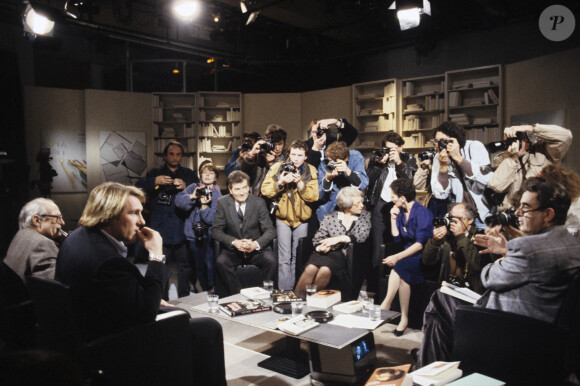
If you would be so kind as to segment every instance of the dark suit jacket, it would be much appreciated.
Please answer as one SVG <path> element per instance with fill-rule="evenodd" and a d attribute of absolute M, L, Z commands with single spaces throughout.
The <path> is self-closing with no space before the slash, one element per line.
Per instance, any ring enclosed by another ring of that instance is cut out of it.
<path fill-rule="evenodd" d="M 257 241 L 261 249 L 267 247 L 276 236 L 276 231 L 271 220 L 264 200 L 257 196 L 250 194 L 246 202 L 245 212 L 241 229 L 240 222 L 238 218 L 233 197 L 230 195 L 223 196 L 218 201 L 212 231 L 212 237 L 220 242 L 223 247 L 231 251 L 234 250 L 232 242 L 237 239 L 251 239 Z"/>
<path fill-rule="evenodd" d="M 144 278 L 136 266 L 120 255 L 114 246 L 100 230 L 80 227 L 71 233 L 62 245 L 57 258 L 55 279 L 69 286 L 75 310 L 78 316 L 85 338 L 90 339 L 129 328 L 136 325 L 153 321 L 158 313 L 166 275 L 166 266 L 159 262 L 150 262 Z"/>

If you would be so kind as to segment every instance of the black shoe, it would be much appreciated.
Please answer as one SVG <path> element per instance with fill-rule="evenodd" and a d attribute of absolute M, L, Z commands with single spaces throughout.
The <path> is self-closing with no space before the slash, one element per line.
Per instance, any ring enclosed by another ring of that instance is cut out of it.
<path fill-rule="evenodd" d="M 418 360 L 418 358 L 419 348 L 415 348 L 411 350 L 410 354 L 415 362 L 416 364 Z"/>
<path fill-rule="evenodd" d="M 406 329 L 405 327 L 405 329 L 401 331 L 396 329 L 394 331 L 393 329 L 393 334 L 398 337 L 402 336 L 404 333 Z"/>

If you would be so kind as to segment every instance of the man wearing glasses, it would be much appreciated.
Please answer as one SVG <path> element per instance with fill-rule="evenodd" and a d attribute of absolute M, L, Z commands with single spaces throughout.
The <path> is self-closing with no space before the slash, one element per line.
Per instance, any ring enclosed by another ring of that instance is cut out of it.
<path fill-rule="evenodd" d="M 27 276 L 33 275 L 53 279 L 57 254 L 60 250 L 54 240 L 60 236 L 61 228 L 65 223 L 58 207 L 52 200 L 44 198 L 37 198 L 25 204 L 19 215 L 19 230 L 11 241 L 4 263 L 20 277 L 25 284 Z"/>
<path fill-rule="evenodd" d="M 502 255 L 499 259 L 483 268 L 481 276 L 482 283 L 488 291 L 480 299 L 475 306 L 506 311 L 553 323 L 565 298 L 566 292 L 573 277 L 580 267 L 580 242 L 568 230 L 564 225 L 571 200 L 563 186 L 557 183 L 540 181 L 531 183 L 524 187 L 520 205 L 515 213 L 518 217 L 519 226 L 524 235 L 508 241 L 496 231 L 490 235 L 475 235 L 474 244 L 485 248 L 481 253 L 492 253 Z M 433 295 L 424 315 L 425 322 L 423 326 L 424 339 L 419 350 L 417 364 L 418 368 L 434 361 L 450 361 L 456 308 L 466 303 L 437 291 Z"/>

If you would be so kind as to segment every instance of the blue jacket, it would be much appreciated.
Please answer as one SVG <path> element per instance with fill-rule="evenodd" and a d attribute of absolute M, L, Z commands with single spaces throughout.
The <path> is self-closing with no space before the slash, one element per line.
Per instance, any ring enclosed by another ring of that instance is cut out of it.
<path fill-rule="evenodd" d="M 217 201 L 221 196 L 221 192 L 217 185 L 214 185 L 212 192 L 212 199 L 209 207 L 202 210 L 198 199 L 190 199 L 191 195 L 199 185 L 198 183 L 193 183 L 175 197 L 175 203 L 177 207 L 190 213 L 185 221 L 185 225 L 183 231 L 187 240 L 195 240 L 196 238 L 193 229 L 193 224 L 201 222 L 208 226 L 208 235 L 211 234 L 211 227 L 213 223 L 216 211 Z"/>
<path fill-rule="evenodd" d="M 179 192 L 174 189 L 167 192 L 171 200 L 170 205 L 159 204 L 159 193 L 168 188 L 158 187 L 156 190 L 155 177 L 162 175 L 166 175 L 174 179 L 179 178 L 183 180 L 187 186 L 195 182 L 199 182 L 196 172 L 188 168 L 180 166 L 173 173 L 165 164 L 149 171 L 145 176 L 137 182 L 136 186 L 144 190 L 147 195 L 151 212 L 150 227 L 156 230 L 161 234 L 164 244 L 179 244 L 185 241 L 183 230 L 184 228 L 184 222 L 187 216 L 186 212 L 176 207 L 175 202 L 175 198 Z"/>

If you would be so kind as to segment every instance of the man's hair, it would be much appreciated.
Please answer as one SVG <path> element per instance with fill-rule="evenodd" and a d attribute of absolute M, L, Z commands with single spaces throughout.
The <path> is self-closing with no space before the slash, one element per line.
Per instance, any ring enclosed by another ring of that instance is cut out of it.
<path fill-rule="evenodd" d="M 285 130 L 283 130 L 280 126 L 276 125 L 270 125 L 266 131 L 265 133 L 265 137 L 271 140 L 274 144 L 283 141 L 285 142 L 287 138 L 287 134 Z M 274 127 L 276 128 L 271 128 Z"/>
<path fill-rule="evenodd" d="M 254 131 L 250 132 L 246 132 L 242 134 L 242 138 L 247 139 L 245 138 L 249 138 L 252 139 L 254 143 L 257 142 L 260 137 L 260 134 Z"/>
<path fill-rule="evenodd" d="M 295 139 L 290 145 L 290 149 L 302 149 L 306 154 L 308 151 L 308 146 L 305 141 L 304 141 L 300 139 Z"/>
<path fill-rule="evenodd" d="M 401 146 L 404 145 L 405 141 L 403 139 L 399 134 L 394 131 L 388 131 L 385 135 L 382 141 L 382 146 L 386 148 L 386 143 L 389 142 L 396 144 L 397 146 Z"/>
<path fill-rule="evenodd" d="M 543 209 L 552 208 L 555 213 L 553 221 L 555 225 L 564 225 L 571 202 L 570 196 L 566 190 L 560 183 L 553 182 L 540 181 L 536 183 L 528 184 L 524 187 L 524 192 L 536 193 L 536 198 L 539 203 L 539 209 Z"/>
<path fill-rule="evenodd" d="M 329 158 L 336 160 L 345 160 L 349 155 L 349 150 L 345 142 L 341 141 L 336 141 L 329 145 L 325 151 L 325 155 Z"/>
<path fill-rule="evenodd" d="M 408 202 L 413 201 L 416 196 L 416 190 L 413 183 L 413 180 L 408 178 L 399 178 L 392 182 L 390 187 L 393 193 L 400 197 L 405 197 Z"/>
<path fill-rule="evenodd" d="M 240 170 L 236 170 L 231 173 L 228 177 L 228 179 L 227 184 L 228 188 L 233 186 L 233 184 L 242 183 L 240 182 L 247 181 L 248 185 L 250 185 L 250 179 L 249 175 L 244 172 Z"/>
<path fill-rule="evenodd" d="M 185 150 L 183 146 L 180 142 L 174 140 L 170 140 L 164 148 L 163 152 L 163 156 L 166 157 L 170 146 L 176 146 L 180 147 L 183 155 L 185 152 Z"/>
<path fill-rule="evenodd" d="M 199 174 L 201 179 L 201 175 L 205 170 L 209 170 L 215 173 L 216 181 L 218 177 L 218 170 L 216 166 L 210 161 L 203 161 L 199 168 Z"/>
<path fill-rule="evenodd" d="M 571 200 L 574 200 L 580 197 L 580 175 L 571 169 L 565 167 L 561 165 L 556 165 L 552 164 L 547 166 L 542 169 L 540 177 L 544 180 L 558 183 L 565 187 L 566 190 L 570 196 Z"/>
<path fill-rule="evenodd" d="M 437 132 L 441 132 L 446 135 L 453 138 L 457 139 L 457 140 L 461 149 L 464 147 L 466 142 L 466 133 L 464 128 L 460 125 L 456 123 L 450 121 L 446 121 L 434 129 L 433 135 L 434 139 L 437 133 Z"/>
<path fill-rule="evenodd" d="M 134 196 L 139 199 L 142 204 L 145 202 L 146 197 L 144 192 L 140 189 L 133 186 L 124 185 L 114 182 L 107 182 L 99 185 L 92 190 L 89 197 L 78 224 L 83 227 L 89 228 L 98 227 L 102 227 L 108 224 L 120 215 L 124 208 L 128 196 Z"/>
<path fill-rule="evenodd" d="M 453 205 L 451 209 L 456 208 L 454 207 L 460 206 L 464 207 L 467 219 L 474 219 L 478 217 L 477 211 L 474 208 L 474 207 L 468 204 L 461 202 L 463 203 L 457 203 Z M 451 212 L 451 211 L 452 210 L 448 211 Z"/>
<path fill-rule="evenodd" d="M 343 210 L 351 208 L 353 204 L 353 198 L 358 196 L 363 197 L 364 195 L 362 191 L 355 187 L 351 186 L 348 186 L 341 189 L 338 193 L 336 198 L 336 202 L 339 208 Z"/>
<path fill-rule="evenodd" d="M 56 205 L 52 200 L 45 198 L 37 198 L 30 201 L 24 205 L 20 212 L 19 217 L 19 230 L 29 226 L 33 216 L 37 215 L 42 216 L 48 214 L 47 206 L 51 203 Z"/>

